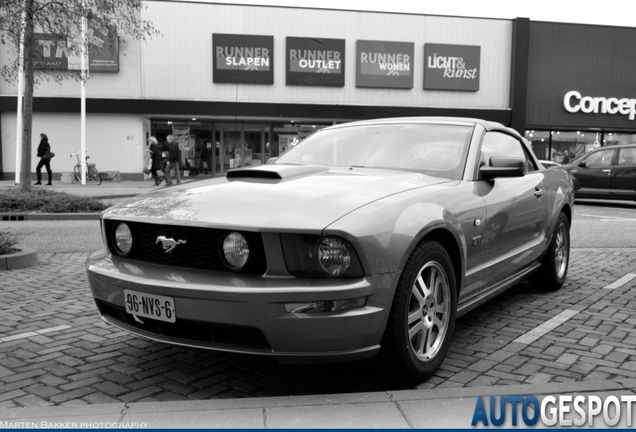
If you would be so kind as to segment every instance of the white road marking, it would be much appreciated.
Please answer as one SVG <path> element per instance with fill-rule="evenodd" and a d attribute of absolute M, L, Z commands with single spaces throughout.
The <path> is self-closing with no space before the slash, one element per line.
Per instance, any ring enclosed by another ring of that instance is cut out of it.
<path fill-rule="evenodd" d="M 71 326 L 65 325 L 60 325 L 62 326 L 53 327 L 35 331 L 31 332 L 27 332 L 6 337 L 0 338 L 0 342 L 6 342 L 26 338 L 45 334 L 66 329 L 71 328 Z"/>
<path fill-rule="evenodd" d="M 626 275 L 614 282 L 602 288 L 605 289 L 613 289 L 618 288 L 624 285 L 629 282 L 633 279 L 636 278 L 636 274 L 626 274 Z"/>
<path fill-rule="evenodd" d="M 529 344 L 540 338 L 542 336 L 564 323 L 580 312 L 578 311 L 569 309 L 562 312 L 530 331 L 519 337 L 512 342 L 519 342 L 517 343 Z"/>
<path fill-rule="evenodd" d="M 581 216 L 597 218 L 600 218 L 601 223 L 602 222 L 624 222 L 622 221 L 632 222 L 636 221 L 636 219 L 632 218 L 620 217 L 606 216 L 587 214 L 582 214 Z"/>

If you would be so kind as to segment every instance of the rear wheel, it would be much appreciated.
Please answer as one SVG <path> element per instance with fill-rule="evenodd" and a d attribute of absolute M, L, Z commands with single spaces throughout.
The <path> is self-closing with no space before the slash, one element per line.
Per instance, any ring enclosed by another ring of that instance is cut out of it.
<path fill-rule="evenodd" d="M 542 261 L 542 265 L 538 272 L 529 277 L 529 281 L 534 287 L 549 291 L 559 290 L 565 281 L 569 264 L 570 248 L 569 222 L 567 216 L 562 212 L 559 217 L 547 252 Z"/>
<path fill-rule="evenodd" d="M 448 351 L 455 323 L 457 304 L 457 295 L 456 282 L 451 259 L 442 245 L 434 241 L 425 241 L 416 248 L 409 259 L 400 278 L 396 291 L 385 333 L 381 344 L 382 348 L 379 357 L 382 366 L 388 374 L 395 378 L 406 381 L 422 380 L 439 368 Z"/>
<path fill-rule="evenodd" d="M 82 174 L 82 169 L 80 165 L 78 164 L 76 164 L 74 168 L 74 177 L 77 182 L 81 182 Z"/>

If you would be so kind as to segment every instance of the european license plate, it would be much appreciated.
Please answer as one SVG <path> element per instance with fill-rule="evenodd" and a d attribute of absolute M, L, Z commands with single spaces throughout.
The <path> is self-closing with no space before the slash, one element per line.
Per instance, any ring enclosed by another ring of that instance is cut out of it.
<path fill-rule="evenodd" d="M 170 297 L 138 292 L 129 290 L 124 290 L 126 312 L 133 315 L 172 323 L 176 322 L 176 316 L 174 302 L 173 298 Z"/>

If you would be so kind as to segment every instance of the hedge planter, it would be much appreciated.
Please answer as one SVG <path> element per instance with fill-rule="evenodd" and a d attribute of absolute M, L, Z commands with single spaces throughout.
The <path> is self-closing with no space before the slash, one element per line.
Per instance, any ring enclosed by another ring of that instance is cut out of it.
<path fill-rule="evenodd" d="M 25 268 L 33 266 L 38 264 L 39 260 L 38 261 L 37 251 L 29 248 L 24 248 L 17 252 L 10 254 L 4 255 L 0 255 L 0 271 L 7 270 L 12 270 Z"/>

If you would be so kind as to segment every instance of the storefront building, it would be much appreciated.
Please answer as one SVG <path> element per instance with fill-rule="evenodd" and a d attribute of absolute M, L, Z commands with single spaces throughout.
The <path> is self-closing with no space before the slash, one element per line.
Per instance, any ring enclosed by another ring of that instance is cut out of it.
<path fill-rule="evenodd" d="M 628 42 L 636 39 L 636 28 L 627 28 L 540 22 L 530 22 L 529 30 L 528 71 L 528 87 L 526 109 L 526 136 L 533 144 L 534 151 L 540 158 L 565 163 L 596 147 L 621 144 L 636 143 L 636 83 L 633 72 L 636 68 L 636 57 L 633 44 Z"/>
<path fill-rule="evenodd" d="M 534 22 L 524 19 L 508 20 L 387 13 L 162 1 L 148 1 L 141 15 L 161 31 L 161 35 L 140 43 L 120 33 L 115 71 L 92 71 L 87 86 L 87 152 L 101 171 L 120 171 L 122 179 L 141 179 L 148 136 L 154 135 L 162 142 L 168 134 L 176 135 L 182 150 L 182 169 L 192 176 L 221 176 L 234 167 L 260 165 L 320 128 L 337 123 L 370 118 L 429 115 L 485 118 L 511 126 L 529 138 L 541 159 L 563 160 L 566 150 L 575 155 L 595 145 L 630 142 L 636 132 L 631 112 L 635 95 L 634 83 L 626 79 L 636 59 L 622 41 L 635 37 L 636 29 Z M 35 90 L 33 125 L 33 152 L 37 147 L 40 132 L 46 133 L 57 156 L 52 163 L 55 174 L 71 170 L 75 160 L 65 157 L 80 150 L 80 85 L 73 79 L 61 83 L 42 81 Z M 0 85 L 0 175 L 11 180 L 15 171 L 16 87 L 3 81 Z M 0 61 L 7 62 L 13 57 L 2 52 Z"/>

